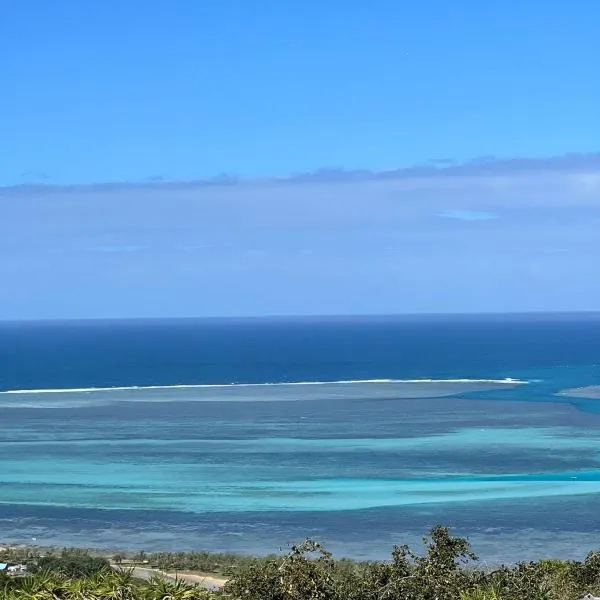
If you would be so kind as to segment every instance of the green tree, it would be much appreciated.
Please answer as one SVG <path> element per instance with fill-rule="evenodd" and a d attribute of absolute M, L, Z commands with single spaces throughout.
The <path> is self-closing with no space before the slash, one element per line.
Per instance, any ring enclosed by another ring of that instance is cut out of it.
<path fill-rule="evenodd" d="M 58 555 L 49 555 L 38 559 L 34 564 L 29 567 L 32 572 L 53 572 L 60 573 L 68 577 L 82 577 L 87 576 L 110 569 L 109 561 L 104 558 L 92 556 L 87 552 L 79 549 L 65 549 Z"/>

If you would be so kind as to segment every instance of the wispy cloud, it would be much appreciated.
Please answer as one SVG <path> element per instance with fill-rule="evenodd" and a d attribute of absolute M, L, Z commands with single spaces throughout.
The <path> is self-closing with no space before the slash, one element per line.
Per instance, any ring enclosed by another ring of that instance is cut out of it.
<path fill-rule="evenodd" d="M 449 209 L 451 210 L 446 210 L 439 213 L 439 217 L 455 219 L 466 221 L 473 221 L 486 220 L 498 218 L 498 215 L 491 213 L 487 212 L 463 210 Z"/>
<path fill-rule="evenodd" d="M 118 253 L 131 252 L 138 252 L 144 250 L 145 248 L 144 246 L 136 245 L 101 245 L 88 248 L 89 251 L 98 252 L 114 252 Z"/>
<path fill-rule="evenodd" d="M 292 174 L 284 176 L 256 179 L 243 179 L 231 174 L 220 174 L 208 179 L 184 181 L 173 181 L 163 175 L 154 174 L 141 181 L 106 182 L 71 186 L 29 183 L 0 187 L 0 193 L 21 191 L 25 193 L 60 190 L 66 192 L 85 190 L 112 191 L 127 189 L 186 189 L 195 188 L 245 185 L 250 186 L 303 184 L 308 183 L 335 183 L 365 181 L 397 181 L 415 179 L 432 179 L 462 176 L 509 176 L 572 172 L 582 174 L 582 181 L 592 181 L 596 185 L 600 166 L 600 152 L 598 153 L 572 153 L 555 157 L 531 158 L 499 158 L 487 155 L 475 158 L 461 164 L 450 158 L 432 158 L 426 164 L 387 170 L 323 168 L 313 172 Z M 31 171 L 31 179 L 51 179 L 48 175 L 41 174 Z"/>

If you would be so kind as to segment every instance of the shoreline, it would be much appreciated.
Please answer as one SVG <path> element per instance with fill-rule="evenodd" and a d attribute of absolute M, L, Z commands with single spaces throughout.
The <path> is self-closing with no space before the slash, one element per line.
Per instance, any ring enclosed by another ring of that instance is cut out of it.
<path fill-rule="evenodd" d="M 72 546 L 41 546 L 26 544 L 0 543 L 0 562 L 13 563 L 22 563 L 32 559 L 37 559 L 52 555 L 58 555 L 65 550 L 81 552 L 95 558 L 105 559 L 109 562 L 110 568 L 116 571 L 132 571 L 135 576 L 141 579 L 149 580 L 157 576 L 171 582 L 182 581 L 186 583 L 200 585 L 209 590 L 217 590 L 224 586 L 229 579 L 220 570 L 210 571 L 203 570 L 162 568 L 151 558 L 163 555 L 177 555 L 192 556 L 196 554 L 206 554 L 207 558 L 222 559 L 229 558 L 228 563 L 234 560 L 245 561 L 259 560 L 263 557 L 240 554 L 203 551 L 193 552 L 152 552 L 147 554 L 143 553 L 147 558 L 141 556 L 139 551 L 117 549 L 103 550 L 95 548 Z"/>
<path fill-rule="evenodd" d="M 26 544 L 0 543 L 0 562 L 20 562 L 16 559 L 10 559 L 11 553 L 32 558 L 40 558 L 51 555 L 57 556 L 64 551 L 80 552 L 95 558 L 102 558 L 108 561 L 112 569 L 125 571 L 131 569 L 145 571 L 149 574 L 158 574 L 170 580 L 180 579 L 196 583 L 206 581 L 209 585 L 222 586 L 230 579 L 225 574 L 254 562 L 258 562 L 285 557 L 292 551 L 294 544 L 271 552 L 259 553 L 227 552 L 202 549 L 194 550 L 180 550 L 174 549 L 161 551 L 125 550 L 117 548 L 103 549 L 84 546 L 69 545 L 41 546 Z M 545 554 L 523 558 L 519 556 L 507 560 L 486 558 L 481 556 L 478 550 L 479 543 L 470 536 L 463 537 L 471 544 L 480 564 L 488 568 L 498 568 L 502 566 L 511 566 L 523 561 L 532 562 L 550 560 L 581 561 L 588 553 L 597 551 L 596 546 L 584 551 L 580 557 L 563 556 L 558 554 Z M 215 569 L 192 569 L 188 568 L 176 569 L 159 566 L 159 562 L 167 560 L 172 557 L 179 559 L 190 557 L 201 557 L 216 567 Z M 342 561 L 362 565 L 370 563 L 389 564 L 392 560 L 392 546 L 384 557 L 373 558 L 331 553 L 334 561 Z M 526 549 L 522 547 L 520 554 L 527 554 Z"/>

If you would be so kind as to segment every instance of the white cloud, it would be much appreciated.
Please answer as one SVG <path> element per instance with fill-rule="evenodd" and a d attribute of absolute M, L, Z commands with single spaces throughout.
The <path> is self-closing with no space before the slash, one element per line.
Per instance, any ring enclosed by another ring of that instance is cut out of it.
<path fill-rule="evenodd" d="M 45 186 L 0 189 L 0 280 L 10 293 L 0 294 L 0 317 L 153 316 L 295 313 L 439 312 L 469 310 L 578 310 L 600 308 L 600 292 L 598 234 L 600 218 L 600 164 L 594 172 L 586 161 L 580 169 L 571 158 L 542 164 L 482 164 L 407 174 L 363 173 L 361 177 L 346 177 L 344 173 L 227 185 L 165 184 L 83 186 L 67 189 Z"/>

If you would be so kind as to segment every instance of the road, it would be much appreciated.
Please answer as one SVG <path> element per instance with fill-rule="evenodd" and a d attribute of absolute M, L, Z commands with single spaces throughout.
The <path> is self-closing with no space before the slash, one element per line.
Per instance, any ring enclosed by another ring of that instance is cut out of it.
<path fill-rule="evenodd" d="M 135 577 L 148 580 L 154 577 L 161 577 L 167 580 L 172 581 L 180 580 L 187 583 L 200 585 L 210 590 L 215 590 L 220 588 L 227 582 L 226 578 L 188 573 L 173 573 L 147 567 L 131 566 L 127 566 L 111 564 L 111 567 L 117 570 L 132 570 Z"/>

